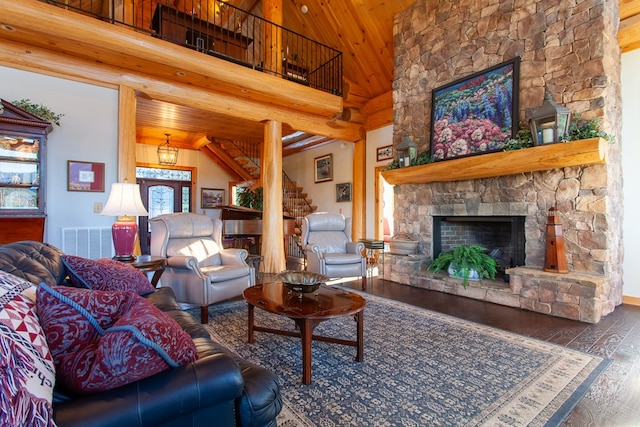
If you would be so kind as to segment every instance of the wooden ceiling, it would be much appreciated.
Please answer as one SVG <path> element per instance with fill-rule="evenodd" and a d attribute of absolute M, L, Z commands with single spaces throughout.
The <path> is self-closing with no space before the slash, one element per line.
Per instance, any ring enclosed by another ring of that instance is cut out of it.
<path fill-rule="evenodd" d="M 368 101 L 392 91 L 393 73 L 393 21 L 395 15 L 411 5 L 416 0 L 283 0 L 283 26 L 343 52 L 343 76 L 347 84 L 357 87 L 358 95 L 353 102 L 345 100 L 346 107 L 361 108 Z M 186 146 L 195 143 L 203 134 L 216 135 L 223 138 L 260 142 L 262 136 L 262 126 L 249 121 L 227 120 L 223 117 L 216 117 L 183 107 L 169 106 L 157 101 L 141 100 L 139 104 L 138 125 L 139 142 L 157 143 L 159 128 L 171 133 L 180 146 Z M 619 0 L 620 24 L 618 37 L 623 53 L 640 47 L 640 0 Z M 284 142 L 284 154 L 290 154 L 331 141 L 331 139 L 295 134 L 293 128 L 284 133 L 290 135 Z M 261 0 L 227 0 L 235 6 L 261 16 Z M 167 120 L 167 110 L 172 110 L 172 120 Z M 307 9 L 307 13 L 302 12 L 303 4 Z"/>
<path fill-rule="evenodd" d="M 359 109 L 361 114 L 353 115 L 369 117 L 369 111 L 377 111 L 370 106 L 380 99 L 390 99 L 393 79 L 393 21 L 395 15 L 411 5 L 416 0 L 283 0 L 283 26 L 343 52 L 343 75 L 348 94 L 344 99 L 344 106 Z M 141 143 L 157 145 L 165 140 L 165 133 L 171 134 L 171 142 L 182 148 L 199 149 L 206 141 L 205 136 L 258 143 L 263 137 L 263 126 L 258 121 L 211 111 L 164 102 L 157 97 L 153 99 L 140 95 L 137 101 L 137 140 Z M 640 0 L 619 0 L 620 20 L 618 39 L 623 53 L 640 47 Z M 96 49 L 90 44 L 83 45 L 83 38 L 69 36 L 69 40 L 55 39 L 45 40 L 46 35 L 35 31 L 24 40 L 21 30 L 14 33 L 0 32 L 0 36 L 31 45 L 46 45 L 48 49 L 58 49 L 66 54 L 87 56 Z M 332 138 L 307 135 L 292 127 L 284 127 L 283 155 L 332 141 Z M 152 69 L 155 76 L 165 81 L 180 73 L 180 63 L 175 67 L 146 64 L 128 51 L 122 52 L 110 59 L 112 64 L 124 63 L 137 70 Z M 228 0 L 227 2 L 261 16 L 262 0 Z M 110 1 L 94 0 L 90 3 L 103 13 Z M 149 7 L 158 0 L 138 0 L 135 7 Z M 97 51 L 91 55 L 98 63 L 106 58 Z M 170 0 L 178 7 L 193 0 Z M 140 45 L 131 46 L 138 54 L 146 36 L 140 38 Z M 209 84 L 205 78 L 192 82 L 205 86 Z M 378 124 L 387 124 L 390 116 L 386 115 Z M 217 0 L 201 0 L 216 7 Z M 238 98 L 244 96 L 236 90 L 243 85 L 239 83 L 235 87 Z M 34 22 L 29 28 L 38 29 Z M 190 69 L 199 65 L 190 63 Z M 303 4 L 308 12 L 302 13 Z M 70 4 L 80 0 L 69 0 Z M 103 39 L 102 46 L 109 40 Z M 167 51 L 175 48 L 167 46 Z"/>
<path fill-rule="evenodd" d="M 393 77 L 393 20 L 395 15 L 412 4 L 416 0 L 283 0 L 283 26 L 291 30 L 343 52 L 343 76 L 352 92 L 358 94 L 345 101 L 345 106 L 360 109 L 370 100 L 391 93 Z M 170 133 L 172 142 L 182 148 L 196 148 L 203 135 L 209 135 L 224 139 L 241 140 L 251 142 L 261 142 L 263 127 L 258 123 L 201 112 L 194 109 L 141 98 L 138 103 L 138 143 L 158 144 L 164 133 Z M 283 129 L 283 154 L 287 155 L 333 141 L 333 139 L 298 133 L 292 128 Z M 229 4 L 262 16 L 260 0 L 228 0 Z M 302 12 L 302 5 L 307 6 L 307 13 Z"/>

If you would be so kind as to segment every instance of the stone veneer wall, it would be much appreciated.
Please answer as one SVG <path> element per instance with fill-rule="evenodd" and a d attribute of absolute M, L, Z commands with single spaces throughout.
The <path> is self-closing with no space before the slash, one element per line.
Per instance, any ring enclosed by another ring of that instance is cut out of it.
<path fill-rule="evenodd" d="M 394 218 L 398 232 L 410 233 L 419 240 L 419 252 L 431 257 L 432 215 L 526 215 L 526 267 L 540 268 L 544 265 L 545 235 L 548 208 L 555 206 L 560 210 L 570 271 L 601 275 L 609 281 L 601 295 L 602 314 L 606 314 L 622 302 L 622 203 L 620 150 L 620 52 L 616 37 L 618 21 L 617 2 L 601 0 L 542 1 L 520 0 L 454 0 L 448 1 L 420 0 L 395 17 L 394 145 L 399 144 L 405 133 L 424 150 L 429 149 L 431 95 L 433 89 L 520 55 L 520 121 L 524 124 L 525 110 L 542 104 L 546 84 L 555 100 L 583 118 L 601 117 L 603 128 L 617 137 L 617 142 L 609 146 L 606 165 L 567 168 L 492 178 L 446 183 L 396 185 Z"/>

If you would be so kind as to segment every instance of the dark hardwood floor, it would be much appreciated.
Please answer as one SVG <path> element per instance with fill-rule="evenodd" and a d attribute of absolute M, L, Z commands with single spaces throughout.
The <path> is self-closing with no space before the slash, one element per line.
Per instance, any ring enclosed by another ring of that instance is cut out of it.
<path fill-rule="evenodd" d="M 550 316 L 443 293 L 426 290 L 379 279 L 374 277 L 368 281 L 366 292 L 447 314 L 460 318 L 562 345 L 574 349 L 606 357 L 612 360 L 608 368 L 598 379 L 564 422 L 562 426 L 616 426 L 640 426 L 640 306 L 621 305 L 595 325 Z M 342 283 L 355 289 L 361 289 L 361 281 Z"/>

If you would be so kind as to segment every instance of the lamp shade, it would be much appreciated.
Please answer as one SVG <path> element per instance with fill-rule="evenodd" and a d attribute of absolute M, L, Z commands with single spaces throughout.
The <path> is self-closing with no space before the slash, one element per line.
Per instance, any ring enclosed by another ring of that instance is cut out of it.
<path fill-rule="evenodd" d="M 115 253 L 114 259 L 122 261 L 131 261 L 135 259 L 133 255 L 138 228 L 136 222 L 136 216 L 148 216 L 148 213 L 143 204 L 140 195 L 140 189 L 138 184 L 125 183 L 112 183 L 111 191 L 107 202 L 101 214 L 119 217 L 112 227 L 112 236 L 114 245 Z"/>
<path fill-rule="evenodd" d="M 126 183 L 113 183 L 108 200 L 101 213 L 102 215 L 115 216 L 148 216 L 148 213 L 143 204 L 141 198 L 139 184 Z"/>

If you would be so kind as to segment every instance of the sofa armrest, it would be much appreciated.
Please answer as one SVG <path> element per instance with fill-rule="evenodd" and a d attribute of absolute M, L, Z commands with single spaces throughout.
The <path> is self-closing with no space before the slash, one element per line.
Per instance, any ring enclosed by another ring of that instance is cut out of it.
<path fill-rule="evenodd" d="M 187 365 L 161 372 L 148 378 L 111 390 L 54 404 L 54 418 L 58 427 L 90 427 L 125 426 L 157 426 L 207 407 L 217 405 L 223 402 L 229 402 L 232 410 L 236 398 L 243 393 L 243 378 L 238 364 L 228 355 L 221 352 L 216 352 Z"/>
<path fill-rule="evenodd" d="M 247 250 L 238 248 L 229 248 L 220 251 L 219 254 L 221 258 L 222 265 L 247 265 L 245 261 L 248 255 Z"/>

